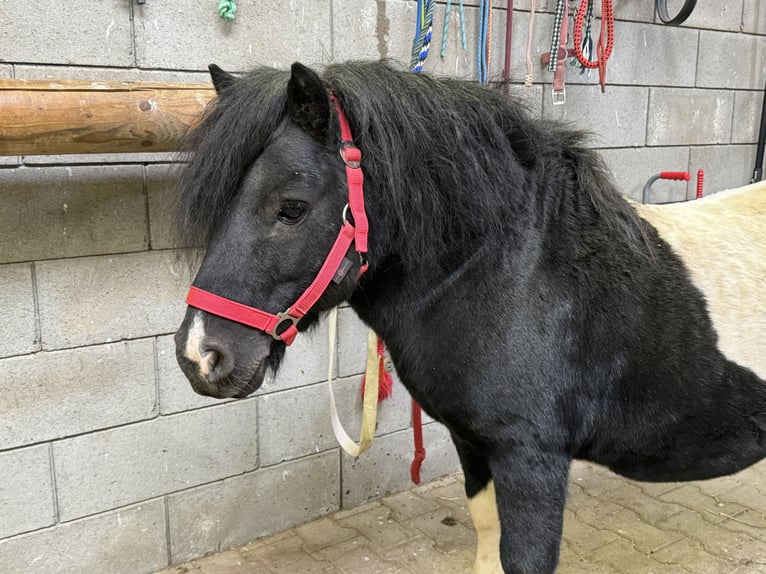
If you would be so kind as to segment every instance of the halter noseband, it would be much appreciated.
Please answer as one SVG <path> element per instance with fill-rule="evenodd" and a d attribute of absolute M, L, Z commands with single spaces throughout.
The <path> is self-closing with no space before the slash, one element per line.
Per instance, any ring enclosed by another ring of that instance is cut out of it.
<path fill-rule="evenodd" d="M 333 246 L 314 280 L 293 305 L 283 312 L 272 314 L 192 286 L 185 301 L 188 305 L 219 316 L 263 331 L 290 346 L 298 333 L 297 324 L 320 298 L 331 282 L 339 283 L 345 276 L 351 264 L 345 257 L 352 242 L 362 262 L 359 276 L 367 269 L 366 257 L 367 249 L 368 222 L 364 208 L 363 175 L 360 165 L 362 153 L 354 144 L 348 120 L 335 96 L 329 95 L 338 114 L 341 136 L 340 155 L 345 165 L 348 188 L 348 203 L 343 212 L 343 224 Z M 353 217 L 353 225 L 347 218 L 349 209 Z"/>

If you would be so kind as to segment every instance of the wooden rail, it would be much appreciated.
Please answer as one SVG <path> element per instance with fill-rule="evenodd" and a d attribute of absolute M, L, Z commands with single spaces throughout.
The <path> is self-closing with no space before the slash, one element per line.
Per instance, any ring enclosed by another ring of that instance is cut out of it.
<path fill-rule="evenodd" d="M 216 94 L 209 84 L 166 84 L 134 82 L 34 81 L 0 79 L 0 155 L 28 155 L 151 152 L 176 151 L 179 139 L 200 114 L 206 105 Z"/>

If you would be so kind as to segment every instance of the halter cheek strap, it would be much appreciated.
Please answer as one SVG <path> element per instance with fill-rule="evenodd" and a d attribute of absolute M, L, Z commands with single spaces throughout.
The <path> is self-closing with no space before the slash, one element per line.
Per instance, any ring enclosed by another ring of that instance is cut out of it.
<path fill-rule="evenodd" d="M 362 264 L 359 275 L 367 270 L 366 258 L 367 248 L 368 222 L 364 208 L 363 175 L 360 165 L 362 155 L 360 150 L 354 145 L 348 120 L 335 96 L 331 95 L 331 99 L 337 111 L 341 134 L 340 154 L 345 164 L 348 187 L 348 207 L 353 217 L 353 224 L 346 219 L 346 210 L 344 209 L 343 225 L 328 255 L 313 282 L 286 311 L 274 314 L 231 300 L 193 286 L 189 290 L 186 300 L 186 304 L 207 312 L 263 331 L 289 346 L 298 334 L 297 322 L 305 316 L 326 290 L 331 282 L 340 282 L 345 276 L 350 265 L 345 256 L 352 243 L 360 257 Z"/>

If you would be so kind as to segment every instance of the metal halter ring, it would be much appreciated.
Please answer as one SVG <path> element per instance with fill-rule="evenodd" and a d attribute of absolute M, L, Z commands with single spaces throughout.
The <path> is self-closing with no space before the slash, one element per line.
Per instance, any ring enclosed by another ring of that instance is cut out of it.
<path fill-rule="evenodd" d="M 282 329 L 280 333 L 279 331 L 280 327 L 284 325 L 287 320 L 295 327 L 300 319 L 300 318 L 292 316 L 288 311 L 276 313 L 276 315 L 279 320 L 271 331 L 268 332 L 268 334 L 278 341 L 283 341 L 282 335 L 286 329 Z"/>
<path fill-rule="evenodd" d="M 339 154 L 345 165 L 351 168 L 356 169 L 360 168 L 361 164 L 361 151 L 355 146 L 354 142 L 350 141 L 342 141 L 339 148 Z M 349 150 L 356 150 L 358 153 L 358 160 L 351 160 L 347 158 L 345 154 Z"/>

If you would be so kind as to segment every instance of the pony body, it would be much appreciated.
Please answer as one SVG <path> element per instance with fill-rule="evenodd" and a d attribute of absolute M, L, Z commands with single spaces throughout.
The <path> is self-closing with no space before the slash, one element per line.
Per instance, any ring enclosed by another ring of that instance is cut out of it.
<path fill-rule="evenodd" d="M 597 155 L 583 147 L 580 134 L 529 117 L 520 105 L 499 93 L 462 82 L 410 74 L 381 63 L 350 63 L 327 67 L 322 76 L 296 63 L 290 72 L 259 69 L 239 80 L 213 70 L 219 98 L 193 136 L 195 154 L 182 179 L 179 217 L 184 238 L 208 247 L 194 286 L 273 313 L 287 307 L 312 280 L 339 229 L 346 192 L 336 118 L 327 94 L 332 91 L 342 104 L 363 157 L 369 236 L 369 270 L 357 281 L 358 261 L 342 281 L 332 286 L 297 327 L 304 331 L 326 310 L 344 301 L 386 340 L 402 382 L 425 410 L 450 430 L 466 477 L 466 491 L 479 538 L 474 574 L 551 574 L 557 565 L 569 464 L 574 457 L 595 461 L 640 480 L 693 480 L 735 472 L 766 455 L 766 384 L 756 338 L 737 352 L 743 339 L 731 328 L 742 316 L 753 315 L 752 334 L 763 338 L 765 222 L 766 201 L 761 187 L 712 199 L 685 207 L 636 207 L 619 195 Z M 245 396 L 260 386 L 267 367 L 277 367 L 285 346 L 263 333 L 190 307 L 176 337 L 178 362 L 197 391 L 215 396 Z M 694 256 L 688 239 L 711 227 L 706 218 L 741 228 L 749 274 L 731 274 L 740 255 L 722 250 L 714 257 Z M 749 215 L 720 215 L 733 204 L 749 206 Z M 710 264 L 719 271 L 695 271 L 696 264 Z M 728 272 L 733 286 L 716 289 Z"/>

